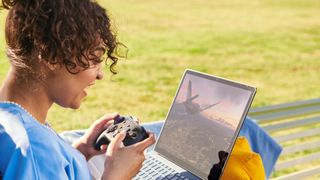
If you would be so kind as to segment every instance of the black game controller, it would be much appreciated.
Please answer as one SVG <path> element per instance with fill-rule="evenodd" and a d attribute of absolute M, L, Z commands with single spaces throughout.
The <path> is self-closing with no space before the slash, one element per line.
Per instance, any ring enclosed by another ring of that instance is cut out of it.
<path fill-rule="evenodd" d="M 149 136 L 144 128 L 144 127 L 138 125 L 138 123 L 136 122 L 134 117 L 130 116 L 122 116 L 118 115 L 114 120 L 114 123 L 108 127 L 105 131 L 102 132 L 95 142 L 94 147 L 97 150 L 101 150 L 100 146 L 104 144 L 108 145 L 113 138 L 119 133 L 122 131 L 127 131 L 126 136 L 124 140 L 123 141 L 124 146 L 128 146 L 141 141 L 147 138 Z"/>

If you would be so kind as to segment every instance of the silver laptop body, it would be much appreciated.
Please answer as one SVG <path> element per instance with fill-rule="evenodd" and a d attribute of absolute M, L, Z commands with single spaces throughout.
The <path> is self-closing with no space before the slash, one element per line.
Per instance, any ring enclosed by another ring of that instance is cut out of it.
<path fill-rule="evenodd" d="M 157 142 L 153 150 L 147 153 L 147 158 L 140 172 L 134 179 L 217 179 L 220 177 L 231 152 L 244 120 L 248 112 L 256 92 L 256 88 L 251 86 L 188 69 L 184 73 L 168 113 Z"/>

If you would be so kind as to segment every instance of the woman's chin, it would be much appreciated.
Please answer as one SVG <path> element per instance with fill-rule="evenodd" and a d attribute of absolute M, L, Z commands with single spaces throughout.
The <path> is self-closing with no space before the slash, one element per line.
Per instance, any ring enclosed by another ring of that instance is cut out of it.
<path fill-rule="evenodd" d="M 81 98 L 80 98 L 73 102 L 70 106 L 70 108 L 75 109 L 79 109 L 81 105 L 81 104 L 85 97 Z"/>
<path fill-rule="evenodd" d="M 74 104 L 73 104 L 69 107 L 72 109 L 79 109 L 81 104 L 82 103 L 76 103 Z"/>
<path fill-rule="evenodd" d="M 68 99 L 70 100 L 63 102 L 65 103 L 60 103 L 59 105 L 66 108 L 77 109 L 79 109 L 83 100 L 86 98 L 86 93 L 81 93 L 82 94 L 78 94 L 78 96 L 76 96 L 72 99 Z"/>
<path fill-rule="evenodd" d="M 64 105 L 62 105 L 63 107 L 68 108 L 75 109 L 79 109 L 81 105 L 83 99 L 79 99 L 75 100 Z"/>
<path fill-rule="evenodd" d="M 74 103 L 62 104 L 56 103 L 62 107 L 67 108 L 73 109 L 77 109 L 80 108 L 81 103 L 77 103 L 73 102 Z"/>

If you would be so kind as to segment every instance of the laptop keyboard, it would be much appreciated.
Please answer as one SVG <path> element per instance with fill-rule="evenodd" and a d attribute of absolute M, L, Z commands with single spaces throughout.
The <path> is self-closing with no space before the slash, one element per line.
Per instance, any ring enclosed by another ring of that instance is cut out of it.
<path fill-rule="evenodd" d="M 143 166 L 140 171 L 133 179 L 134 180 L 159 180 L 190 180 L 180 173 L 177 172 L 171 168 L 155 158 L 149 155 L 147 155 L 146 159 L 143 164 Z"/>

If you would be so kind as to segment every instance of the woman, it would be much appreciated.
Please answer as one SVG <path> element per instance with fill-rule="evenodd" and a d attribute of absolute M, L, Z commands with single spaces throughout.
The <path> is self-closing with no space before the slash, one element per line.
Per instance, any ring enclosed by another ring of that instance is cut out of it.
<path fill-rule="evenodd" d="M 0 90 L 0 179 L 91 179 L 86 162 L 94 155 L 106 153 L 105 169 L 102 179 L 131 179 L 139 170 L 144 159 L 144 150 L 155 142 L 154 135 L 149 134 L 149 138 L 132 146 L 124 147 L 121 143 L 126 133 L 119 133 L 108 147 L 103 146 L 101 151 L 97 151 L 93 148 L 93 144 L 98 135 L 102 132 L 117 115 L 117 113 L 106 115 L 94 123 L 80 140 L 73 144 L 73 148 L 63 141 L 47 124 L 46 117 L 51 105 L 55 103 L 63 107 L 76 109 L 80 107 L 81 101 L 87 94 L 89 86 L 94 85 L 95 81 L 103 79 L 102 63 L 104 54 L 111 60 L 110 71 L 115 74 L 114 66 L 117 62 L 117 56 L 115 52 L 118 44 L 115 34 L 111 32 L 110 21 L 103 8 L 96 3 L 88 0 L 2 0 L 2 5 L 9 10 L 6 21 L 5 32 L 7 47 L 7 53 L 11 66 L 7 76 Z"/>

